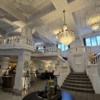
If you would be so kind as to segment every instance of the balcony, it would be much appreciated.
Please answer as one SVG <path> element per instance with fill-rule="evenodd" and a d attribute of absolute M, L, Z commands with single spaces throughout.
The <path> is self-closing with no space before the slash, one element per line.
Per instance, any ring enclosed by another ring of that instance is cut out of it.
<path fill-rule="evenodd" d="M 33 57 L 40 57 L 53 56 L 57 56 L 61 54 L 61 53 L 60 49 L 59 49 L 55 47 L 48 47 L 50 48 L 45 48 L 45 50 L 43 52 L 35 50 L 32 54 Z"/>
<path fill-rule="evenodd" d="M 32 40 L 28 38 L 24 38 L 19 36 L 12 36 L 10 37 L 5 38 L 7 39 L 2 39 L 0 42 L 0 49 L 27 49 L 33 51 L 33 45 Z"/>

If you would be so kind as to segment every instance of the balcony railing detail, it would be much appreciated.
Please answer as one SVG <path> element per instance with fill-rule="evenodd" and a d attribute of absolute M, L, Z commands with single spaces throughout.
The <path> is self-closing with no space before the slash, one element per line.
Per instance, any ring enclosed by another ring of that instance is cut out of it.
<path fill-rule="evenodd" d="M 5 38 L 7 39 L 3 39 L 1 44 L 15 44 L 18 43 L 16 44 L 20 43 L 18 44 L 23 43 L 28 45 L 32 45 L 32 40 L 28 38 L 17 36 L 13 36 L 9 37 Z"/>

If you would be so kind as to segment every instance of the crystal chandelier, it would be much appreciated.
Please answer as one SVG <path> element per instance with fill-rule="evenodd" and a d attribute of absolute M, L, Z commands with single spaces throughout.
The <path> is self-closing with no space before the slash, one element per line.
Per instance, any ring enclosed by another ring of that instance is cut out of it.
<path fill-rule="evenodd" d="M 86 16 L 86 21 L 87 25 L 89 25 L 92 30 L 97 30 L 100 26 L 100 15 L 98 11 L 97 10 L 98 7 L 95 7 L 95 11 L 91 11 L 93 12 L 89 11 L 91 12 Z"/>
<path fill-rule="evenodd" d="M 63 11 L 64 17 L 64 24 L 62 30 L 60 30 L 60 31 L 56 33 L 56 37 L 59 42 L 65 45 L 69 45 L 75 38 L 75 32 L 70 30 L 68 30 L 65 18 L 65 10 Z"/>

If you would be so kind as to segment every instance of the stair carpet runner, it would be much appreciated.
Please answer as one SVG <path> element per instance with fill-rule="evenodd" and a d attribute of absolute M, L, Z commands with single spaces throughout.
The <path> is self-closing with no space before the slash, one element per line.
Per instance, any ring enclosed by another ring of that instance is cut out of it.
<path fill-rule="evenodd" d="M 68 90 L 66 91 L 70 90 L 68 91 L 72 90 L 70 91 L 75 91 L 89 93 L 94 93 L 93 87 L 91 83 L 89 78 L 86 73 L 79 73 L 73 72 L 72 74 L 71 72 L 65 80 L 62 86 L 61 85 L 62 90 Z"/>

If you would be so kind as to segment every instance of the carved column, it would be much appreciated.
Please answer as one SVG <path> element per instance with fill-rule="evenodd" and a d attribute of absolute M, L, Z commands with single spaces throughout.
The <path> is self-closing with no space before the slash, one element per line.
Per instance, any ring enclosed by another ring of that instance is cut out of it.
<path fill-rule="evenodd" d="M 16 70 L 15 82 L 14 87 L 14 92 L 17 94 L 21 94 L 25 84 L 25 79 L 24 72 L 25 70 L 24 69 L 26 60 L 28 63 L 30 62 L 31 52 L 28 52 L 24 51 L 20 53 L 19 52 L 18 58 L 18 62 Z M 28 68 L 29 70 L 29 65 Z"/>

